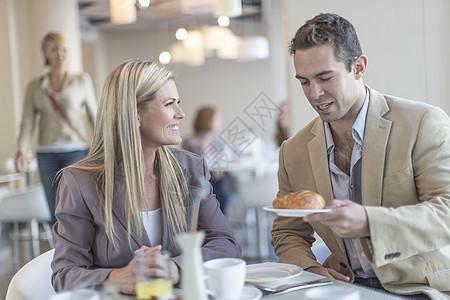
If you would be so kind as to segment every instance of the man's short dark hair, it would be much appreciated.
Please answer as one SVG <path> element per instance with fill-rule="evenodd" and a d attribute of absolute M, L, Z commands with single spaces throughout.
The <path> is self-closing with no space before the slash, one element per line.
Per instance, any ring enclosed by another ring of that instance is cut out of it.
<path fill-rule="evenodd" d="M 345 65 L 347 70 L 350 72 L 352 63 L 358 56 L 362 55 L 362 51 L 356 31 L 353 25 L 346 19 L 336 14 L 327 13 L 323 13 L 305 22 L 305 24 L 298 29 L 294 37 L 291 41 L 289 47 L 290 54 L 294 55 L 297 50 L 305 50 L 316 46 L 325 45 L 331 45 L 334 49 L 335 56 L 338 61 L 342 61 Z"/>

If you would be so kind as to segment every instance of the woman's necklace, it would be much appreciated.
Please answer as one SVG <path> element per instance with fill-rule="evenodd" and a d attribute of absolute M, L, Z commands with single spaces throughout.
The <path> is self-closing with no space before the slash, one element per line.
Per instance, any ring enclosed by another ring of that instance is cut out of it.
<path fill-rule="evenodd" d="M 66 74 L 66 73 L 61 74 L 55 74 L 57 75 L 51 74 L 50 73 L 50 78 L 52 89 L 54 93 L 58 93 L 61 92 L 64 81 Z"/>

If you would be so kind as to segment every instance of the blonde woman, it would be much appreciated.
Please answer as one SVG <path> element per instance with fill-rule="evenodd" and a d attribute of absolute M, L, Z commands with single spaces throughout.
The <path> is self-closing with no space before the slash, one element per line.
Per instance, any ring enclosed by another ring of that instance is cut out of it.
<path fill-rule="evenodd" d="M 181 263 L 180 251 L 174 242 L 174 235 L 189 229 L 192 199 L 189 194 L 191 187 L 199 176 L 208 182 L 210 175 L 204 160 L 201 156 L 166 146 L 181 144 L 179 129 L 180 121 L 185 117 L 180 105 L 180 100 L 172 73 L 159 65 L 148 61 L 130 60 L 119 65 L 107 77 L 102 93 L 91 150 L 85 159 L 63 170 L 60 186 L 60 201 L 56 210 L 57 222 L 54 228 L 55 242 L 55 253 L 52 265 L 53 272 L 52 281 L 55 290 L 59 291 L 83 285 L 93 285 L 107 281 L 116 285 L 122 293 L 135 294 L 132 258 L 136 252 L 145 251 L 150 259 L 158 262 L 160 249 L 171 251 L 171 275 L 174 283 L 179 282 Z M 204 261 L 219 257 L 240 257 L 241 251 L 235 240 L 209 184 L 208 191 L 200 203 L 198 229 L 206 232 L 202 252 Z"/>
<path fill-rule="evenodd" d="M 57 32 L 49 32 L 44 36 L 41 46 L 45 65 L 49 67 L 49 72 L 32 80 L 28 85 L 26 92 L 15 163 L 17 172 L 25 172 L 27 168 L 27 157 L 31 151 L 31 143 L 37 117 L 39 116 L 39 133 L 36 158 L 38 162 L 40 177 L 45 190 L 52 218 L 52 223 L 56 222 L 54 214 L 55 209 L 57 185 L 54 181 L 56 173 L 61 169 L 81 159 L 86 155 L 88 148 L 88 133 L 92 131 L 94 124 L 97 107 L 97 102 L 91 77 L 86 73 L 72 73 L 67 70 L 67 63 L 69 54 L 64 36 Z"/>

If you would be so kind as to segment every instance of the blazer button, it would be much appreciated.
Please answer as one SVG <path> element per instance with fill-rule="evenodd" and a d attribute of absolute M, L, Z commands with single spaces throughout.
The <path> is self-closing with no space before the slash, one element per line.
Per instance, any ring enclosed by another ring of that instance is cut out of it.
<path fill-rule="evenodd" d="M 397 253 L 390 253 L 385 255 L 384 258 L 386 260 L 395 258 L 400 256 L 402 254 L 399 252 L 395 252 Z"/>

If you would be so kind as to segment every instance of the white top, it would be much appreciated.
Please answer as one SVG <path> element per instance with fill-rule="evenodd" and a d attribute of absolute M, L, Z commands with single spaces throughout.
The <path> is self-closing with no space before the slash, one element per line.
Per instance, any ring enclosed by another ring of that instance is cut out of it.
<path fill-rule="evenodd" d="M 145 212 L 141 212 L 142 216 L 142 221 L 145 229 L 150 240 L 151 246 L 155 246 L 161 244 L 162 234 L 162 227 L 161 208 L 158 208 L 158 209 L 150 211 Z"/>

